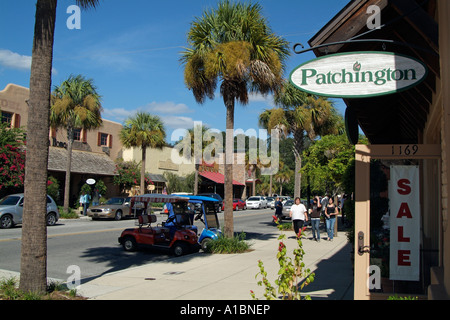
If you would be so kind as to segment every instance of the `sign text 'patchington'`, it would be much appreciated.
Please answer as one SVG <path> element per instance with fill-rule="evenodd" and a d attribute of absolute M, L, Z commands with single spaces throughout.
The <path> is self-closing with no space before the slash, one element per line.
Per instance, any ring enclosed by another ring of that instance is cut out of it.
<path fill-rule="evenodd" d="M 294 85 L 303 91 L 317 95 L 341 98 L 360 98 L 391 94 L 408 89 L 420 83 L 426 78 L 428 71 L 426 66 L 421 62 L 413 58 L 389 52 L 353 52 L 329 55 L 312 60 L 299 66 L 291 73 L 290 80 Z"/>

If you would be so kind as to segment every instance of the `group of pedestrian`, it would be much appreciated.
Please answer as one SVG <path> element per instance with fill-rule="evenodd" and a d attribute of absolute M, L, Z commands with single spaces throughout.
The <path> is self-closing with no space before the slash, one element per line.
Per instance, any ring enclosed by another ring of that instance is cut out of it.
<path fill-rule="evenodd" d="M 334 237 L 334 232 L 336 217 L 338 214 L 338 209 L 334 203 L 333 198 L 326 196 L 321 200 L 317 195 L 313 200 L 311 210 L 308 215 L 308 211 L 304 204 L 302 204 L 300 198 L 296 196 L 294 203 L 290 210 L 290 215 L 293 225 L 295 234 L 299 237 L 304 230 L 304 224 L 310 220 L 311 222 L 313 240 L 320 242 L 320 232 L 319 228 L 322 215 L 325 220 L 326 229 L 328 237 L 327 240 L 332 241 Z M 275 215 L 279 221 L 282 214 L 283 205 L 280 198 L 277 198 L 275 204 Z"/>

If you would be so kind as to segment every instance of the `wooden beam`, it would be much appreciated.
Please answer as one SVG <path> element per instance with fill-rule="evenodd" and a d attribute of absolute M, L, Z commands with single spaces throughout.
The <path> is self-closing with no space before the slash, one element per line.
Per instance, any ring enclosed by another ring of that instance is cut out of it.
<path fill-rule="evenodd" d="M 436 53 L 439 53 L 439 38 L 438 25 L 434 19 L 428 15 L 429 14 L 419 6 L 416 1 L 406 0 L 391 0 L 392 6 L 402 15 L 406 14 L 405 19 L 427 42 Z"/>

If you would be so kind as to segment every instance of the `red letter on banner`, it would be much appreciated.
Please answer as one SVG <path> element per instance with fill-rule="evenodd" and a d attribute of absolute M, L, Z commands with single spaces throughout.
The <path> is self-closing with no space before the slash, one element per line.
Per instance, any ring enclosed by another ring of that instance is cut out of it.
<path fill-rule="evenodd" d="M 398 229 L 398 242 L 410 242 L 410 238 L 405 238 L 404 235 L 404 228 L 403 226 L 399 226 Z"/>
<path fill-rule="evenodd" d="M 398 187 L 400 188 L 402 188 L 397 190 L 399 194 L 403 195 L 407 195 L 411 193 L 411 188 L 410 186 L 411 182 L 407 179 L 401 179 L 399 180 L 398 181 Z"/>
<path fill-rule="evenodd" d="M 398 265 L 401 266 L 411 266 L 411 262 L 409 260 L 409 256 L 411 253 L 411 251 L 409 250 L 399 250 L 398 253 Z"/>
<path fill-rule="evenodd" d="M 410 211 L 409 207 L 407 203 L 402 203 L 398 212 L 397 218 L 399 218 L 406 217 L 412 219 L 412 215 Z"/>

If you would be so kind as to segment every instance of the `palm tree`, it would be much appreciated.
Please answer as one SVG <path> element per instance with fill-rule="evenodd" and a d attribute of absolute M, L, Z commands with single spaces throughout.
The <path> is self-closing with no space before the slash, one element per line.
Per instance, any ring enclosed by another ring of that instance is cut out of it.
<path fill-rule="evenodd" d="M 281 84 L 285 60 L 288 55 L 288 43 L 273 33 L 265 18 L 261 15 L 262 7 L 258 4 L 250 4 L 232 3 L 227 0 L 223 0 L 218 3 L 217 9 L 205 10 L 202 16 L 196 18 L 192 24 L 187 36 L 189 47 L 182 54 L 181 62 L 185 65 L 184 76 L 186 86 L 191 90 L 197 102 L 203 104 L 207 98 L 213 99 L 219 80 L 220 82 L 220 92 L 226 108 L 226 123 L 227 135 L 226 139 L 225 188 L 225 224 L 224 231 L 226 236 L 232 237 L 234 233 L 232 203 L 233 193 L 232 174 L 234 115 L 235 103 L 239 102 L 244 105 L 249 102 L 249 92 L 258 92 L 264 95 L 277 90 Z"/>
<path fill-rule="evenodd" d="M 120 139 L 125 148 L 131 148 L 136 147 L 141 148 L 142 154 L 140 189 L 141 193 L 145 193 L 145 174 L 146 154 L 147 148 L 157 148 L 162 149 L 166 144 L 165 140 L 166 134 L 162 120 L 158 117 L 144 112 L 139 112 L 133 117 L 131 117 L 126 120 L 123 128 L 120 133 Z"/>
<path fill-rule="evenodd" d="M 287 167 L 283 166 L 281 170 L 274 176 L 275 180 L 279 185 L 280 189 L 279 194 L 281 197 L 282 195 L 283 184 L 287 183 L 291 180 L 292 176 L 294 173 L 292 170 Z"/>
<path fill-rule="evenodd" d="M 93 83 L 93 79 L 86 79 L 80 75 L 75 76 L 71 76 L 59 86 L 55 87 L 52 96 L 52 103 L 50 115 L 50 124 L 53 129 L 62 128 L 67 129 L 67 137 L 68 141 L 67 150 L 66 173 L 64 195 L 64 209 L 67 213 L 69 207 L 71 174 L 72 151 L 74 139 L 75 129 L 90 130 L 98 128 L 102 125 L 100 97 Z"/>
<path fill-rule="evenodd" d="M 23 213 L 21 259 L 21 266 L 20 289 L 26 292 L 45 292 L 47 283 L 47 243 L 46 218 L 46 194 L 48 154 L 49 120 L 51 96 L 51 80 L 57 0 L 37 0 L 36 7 L 35 23 L 30 81 L 30 97 L 28 101 L 29 114 L 34 115 L 28 118 L 27 129 L 27 155 L 25 179 L 25 200 Z M 95 7 L 99 0 L 76 0 L 77 4 L 83 8 Z"/>
<path fill-rule="evenodd" d="M 275 102 L 282 107 L 261 112 L 259 119 L 259 124 L 263 127 L 269 130 L 277 128 L 281 130 L 286 134 L 292 134 L 294 138 L 295 144 L 293 150 L 295 157 L 295 180 L 294 197 L 301 197 L 301 177 L 300 173 L 301 165 L 301 154 L 308 144 L 316 138 L 328 134 L 338 134 L 344 131 L 343 118 L 339 116 L 331 101 L 326 98 L 309 95 L 301 91 L 289 83 L 285 83 L 279 93 L 275 95 Z"/>
<path fill-rule="evenodd" d="M 199 180 L 198 176 L 200 164 L 203 163 L 203 154 L 206 147 L 203 141 L 203 138 L 207 131 L 209 130 L 208 127 L 201 125 L 196 125 L 194 128 L 188 129 L 189 138 L 191 143 L 191 156 L 194 160 L 195 169 L 194 188 L 194 195 L 198 195 L 198 188 Z M 197 154 L 198 152 L 195 147 L 196 143 L 201 143 L 202 148 L 201 149 L 201 154 Z M 196 136 L 200 133 L 201 135 L 200 137 Z"/>

